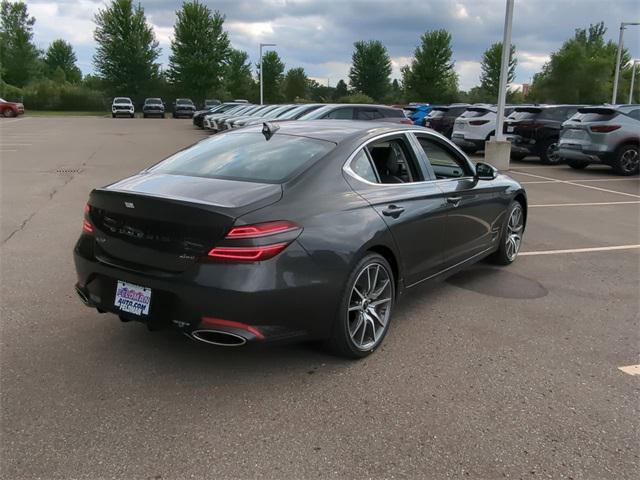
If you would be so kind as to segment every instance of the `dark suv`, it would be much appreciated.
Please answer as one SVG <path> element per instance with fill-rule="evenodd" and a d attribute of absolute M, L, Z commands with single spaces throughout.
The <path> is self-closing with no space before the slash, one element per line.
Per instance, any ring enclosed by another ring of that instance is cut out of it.
<path fill-rule="evenodd" d="M 196 110 L 195 105 L 191 99 L 185 98 L 178 98 L 174 103 L 173 118 L 177 118 L 182 117 L 192 118 Z"/>
<path fill-rule="evenodd" d="M 574 105 L 553 105 L 551 106 L 533 106 L 517 107 L 507 118 L 504 123 L 504 132 L 511 143 L 511 159 L 520 160 L 530 155 L 538 156 L 544 164 L 558 164 L 562 159 L 557 153 L 558 144 L 562 123 L 575 114 L 581 106 Z"/>
<path fill-rule="evenodd" d="M 452 105 L 434 107 L 424 119 L 424 126 L 437 131 L 448 138 L 451 138 L 453 132 L 455 120 L 465 112 L 469 108 L 473 105 L 466 104 L 450 104 Z"/>
<path fill-rule="evenodd" d="M 144 102 L 142 109 L 143 113 L 143 118 L 146 118 L 150 116 L 158 116 L 163 119 L 165 115 L 165 108 L 161 98 L 147 98 Z"/>

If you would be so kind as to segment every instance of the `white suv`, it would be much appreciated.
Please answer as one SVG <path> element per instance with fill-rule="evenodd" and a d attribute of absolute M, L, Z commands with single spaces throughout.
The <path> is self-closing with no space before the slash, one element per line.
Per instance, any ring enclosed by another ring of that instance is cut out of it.
<path fill-rule="evenodd" d="M 128 116 L 132 119 L 135 115 L 135 111 L 134 106 L 132 100 L 128 97 L 115 97 L 112 103 L 112 119 L 119 115 Z"/>
<path fill-rule="evenodd" d="M 470 154 L 474 153 L 479 150 L 484 150 L 485 141 L 489 140 L 491 136 L 495 135 L 495 127 L 497 114 L 497 110 L 496 106 L 485 104 L 478 104 L 470 107 L 460 116 L 455 120 L 452 135 L 452 141 L 462 148 L 466 152 Z M 505 117 L 509 115 L 514 107 L 505 107 Z"/>

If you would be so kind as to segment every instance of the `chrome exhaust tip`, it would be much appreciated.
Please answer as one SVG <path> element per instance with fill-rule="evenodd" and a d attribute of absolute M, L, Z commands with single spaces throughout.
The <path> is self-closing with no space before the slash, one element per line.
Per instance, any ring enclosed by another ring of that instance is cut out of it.
<path fill-rule="evenodd" d="M 190 334 L 192 338 L 199 341 L 217 346 L 234 347 L 238 347 L 247 343 L 247 340 L 242 336 L 232 333 L 218 330 L 204 329 L 199 329 L 191 332 Z"/>
<path fill-rule="evenodd" d="M 75 290 L 75 291 L 78 296 L 83 303 L 84 304 L 87 306 L 91 306 L 89 299 L 85 293 L 78 287 L 76 285 Z"/>

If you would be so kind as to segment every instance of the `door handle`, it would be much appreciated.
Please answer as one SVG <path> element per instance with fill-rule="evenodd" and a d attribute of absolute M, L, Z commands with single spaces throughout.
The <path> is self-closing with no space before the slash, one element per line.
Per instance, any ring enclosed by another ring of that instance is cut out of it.
<path fill-rule="evenodd" d="M 401 207 L 394 205 L 389 205 L 388 207 L 382 210 L 383 215 L 388 216 L 390 216 L 394 218 L 397 218 L 406 210 L 402 207 Z"/>
<path fill-rule="evenodd" d="M 457 207 L 462 199 L 462 196 L 454 196 L 450 197 L 447 197 L 447 202 L 451 204 L 455 207 Z"/>

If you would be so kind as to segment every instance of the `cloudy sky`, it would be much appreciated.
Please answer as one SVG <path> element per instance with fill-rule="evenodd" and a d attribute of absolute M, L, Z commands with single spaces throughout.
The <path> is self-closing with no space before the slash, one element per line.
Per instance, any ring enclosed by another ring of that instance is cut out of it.
<path fill-rule="evenodd" d="M 276 49 L 288 68 L 302 66 L 309 76 L 334 85 L 341 78 L 346 80 L 354 41 L 374 39 L 383 41 L 391 54 L 394 70 L 393 77 L 400 78 L 399 68 L 409 62 L 420 36 L 426 30 L 444 28 L 452 32 L 454 59 L 462 90 L 478 84 L 481 54 L 491 43 L 502 40 L 505 0 L 203 0 L 210 8 L 218 10 L 226 16 L 225 25 L 234 47 L 248 51 L 253 62 L 258 61 L 258 43 L 277 43 Z M 610 38 L 617 39 L 620 21 L 640 21 L 640 0 L 516 0 L 513 24 L 513 43 L 517 46 L 519 64 L 515 83 L 527 83 L 548 58 L 577 28 L 604 20 Z M 30 13 L 36 17 L 35 41 L 43 50 L 54 38 L 62 38 L 74 44 L 83 73 L 92 73 L 94 14 L 108 2 L 100 0 L 26 0 Z M 140 0 L 162 46 L 162 63 L 167 62 L 176 10 L 181 0 Z M 630 27 L 625 34 L 625 43 L 634 58 L 640 58 L 640 27 Z"/>

